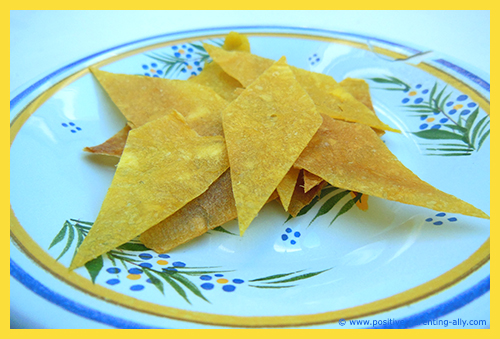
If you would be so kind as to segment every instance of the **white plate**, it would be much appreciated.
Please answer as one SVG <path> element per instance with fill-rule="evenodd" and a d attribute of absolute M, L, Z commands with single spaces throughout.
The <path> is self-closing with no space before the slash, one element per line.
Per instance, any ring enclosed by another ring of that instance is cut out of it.
<path fill-rule="evenodd" d="M 220 327 L 424 327 L 428 321 L 443 317 L 489 291 L 489 221 L 460 215 L 454 215 L 369 197 L 367 211 L 356 205 L 332 222 L 341 209 L 351 198 L 350 193 L 324 214 L 328 200 L 339 191 L 327 193 L 305 214 L 287 221 L 288 216 L 276 202 L 268 204 L 242 238 L 230 233 L 212 231 L 164 255 L 145 250 L 123 252 L 137 261 L 104 260 L 92 270 L 81 268 L 71 272 L 67 269 L 80 234 L 95 219 L 114 172 L 114 159 L 86 155 L 81 148 L 101 143 L 124 126 L 124 120 L 87 69 L 91 64 L 112 72 L 186 79 L 202 70 L 200 40 L 219 44 L 229 28 L 190 31 L 143 39 L 95 54 L 59 69 L 11 95 L 11 276 L 44 299 L 58 306 L 61 314 L 71 312 L 80 316 L 61 327 L 168 327 L 187 328 Z M 423 180 L 474 205 L 489 214 L 489 76 L 439 53 L 425 54 L 421 48 L 348 33 L 286 27 L 233 27 L 249 35 L 253 53 L 276 60 L 284 54 L 291 65 L 331 75 L 339 81 L 347 77 L 362 78 L 370 84 L 372 99 L 378 115 L 386 123 L 402 130 L 402 134 L 388 133 L 382 138 L 394 154 Z M 39 324 L 51 324 L 42 312 L 31 320 Z M 226 231 L 237 234 L 237 225 L 235 220 L 223 226 Z M 438 113 L 428 112 L 428 102 L 439 104 Z M 469 136 L 469 145 L 457 138 L 457 133 Z M 157 272 L 175 272 L 166 281 Z M 168 73 L 168 60 L 179 60 Z M 371 321 L 367 323 L 350 323 L 352 319 Z M 11 294 L 11 303 L 19 298 Z M 475 325 L 486 327 L 489 322 Z"/>

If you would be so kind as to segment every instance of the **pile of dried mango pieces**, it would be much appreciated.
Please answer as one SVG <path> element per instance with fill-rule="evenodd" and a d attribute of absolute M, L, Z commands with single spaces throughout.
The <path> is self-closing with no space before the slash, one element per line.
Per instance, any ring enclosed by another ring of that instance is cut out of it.
<path fill-rule="evenodd" d="M 70 268 L 75 268 L 139 236 L 143 244 L 157 252 L 163 253 L 237 217 L 241 236 L 267 202 L 278 199 L 286 211 L 295 216 L 327 185 L 386 199 L 446 212 L 457 213 L 483 218 L 490 218 L 479 209 L 422 181 L 395 157 L 379 137 L 385 133 L 399 132 L 382 122 L 374 113 L 368 86 L 363 80 L 346 79 L 339 83 L 329 76 L 289 66 L 284 56 L 276 62 L 250 53 L 248 38 L 231 31 L 221 48 L 207 44 L 203 45 L 212 59 L 198 76 L 185 80 L 173 80 L 132 75 L 114 74 L 91 68 L 92 73 L 128 121 L 124 128 L 101 145 L 84 148 L 88 152 L 120 157 L 116 172 L 95 223 L 74 258 Z"/>

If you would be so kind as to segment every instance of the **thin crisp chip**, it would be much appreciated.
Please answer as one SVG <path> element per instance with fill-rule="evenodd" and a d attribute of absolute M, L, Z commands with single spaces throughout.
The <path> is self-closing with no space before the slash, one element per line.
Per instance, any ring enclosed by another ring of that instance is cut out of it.
<path fill-rule="evenodd" d="M 204 192 L 229 166 L 225 144 L 221 136 L 201 137 L 187 125 L 185 120 L 178 112 L 174 112 L 130 131 L 125 149 L 122 155 L 112 182 L 95 223 L 79 248 L 71 265 L 71 269 L 81 266 L 90 260 L 134 238 L 171 215 Z"/>
<path fill-rule="evenodd" d="M 340 86 L 333 78 L 327 75 L 308 71 L 291 66 L 297 80 L 310 96 L 317 106 L 320 113 L 338 119 L 347 121 L 363 123 L 374 128 L 396 132 L 400 132 L 384 123 L 368 108 Z M 237 80 L 245 87 L 249 86 L 256 78 L 272 65 L 273 61 L 247 52 L 229 51 L 208 44 L 203 45 L 213 59 L 221 66 L 224 71 Z"/>
<path fill-rule="evenodd" d="M 236 218 L 237 213 L 232 190 L 230 172 L 228 170 L 210 186 L 207 191 L 183 207 L 178 211 L 158 224 L 148 230 L 141 235 L 140 240 L 144 245 L 158 253 L 164 253 L 210 230 Z"/>
<path fill-rule="evenodd" d="M 295 164 L 324 179 L 333 186 L 369 195 L 444 212 L 457 213 L 484 218 L 489 218 L 486 214 L 473 206 L 453 196 L 439 190 L 420 179 L 400 162 L 389 150 L 372 129 L 365 125 L 348 123 L 323 116 L 323 124 Z"/>
<path fill-rule="evenodd" d="M 188 80 L 211 88 L 228 102 L 233 100 L 238 96 L 234 93 L 235 89 L 244 87 L 237 80 L 227 74 L 216 62 L 213 61 L 209 63 L 205 63 L 203 69 L 199 74 L 188 79 Z M 250 45 L 247 37 L 237 32 L 231 31 L 225 38 L 222 48 L 228 51 L 237 50 L 239 51 L 250 52 Z"/>
<path fill-rule="evenodd" d="M 235 89 L 242 88 L 242 85 L 235 79 L 230 76 L 215 62 L 211 62 L 206 64 L 201 72 L 197 76 L 191 77 L 188 81 L 200 84 L 211 88 L 219 95 L 223 98 L 228 101 L 234 100 L 237 96 L 235 93 Z"/>
<path fill-rule="evenodd" d="M 237 214 L 231 183 L 230 171 L 227 170 L 200 196 L 187 204 L 178 211 L 158 224 L 149 229 L 140 236 L 140 241 L 147 247 L 158 253 L 164 253 L 203 234 L 236 218 Z M 277 198 L 276 190 L 268 200 L 268 202 Z"/>
<path fill-rule="evenodd" d="M 321 190 L 327 185 L 326 181 L 322 181 L 316 186 L 311 189 L 307 192 L 304 191 L 304 180 L 303 171 L 302 171 L 298 178 L 290 204 L 288 208 L 288 212 L 294 217 L 296 217 L 302 209 L 310 203 L 311 203 L 314 198 L 321 193 Z"/>
<path fill-rule="evenodd" d="M 277 187 L 277 191 L 281 202 L 284 209 L 288 210 L 290 203 L 300 171 L 301 170 L 295 167 L 292 167 L 287 173 Z"/>
<path fill-rule="evenodd" d="M 221 111 L 226 107 L 227 101 L 222 98 L 210 88 L 190 81 L 173 80 L 143 76 L 110 73 L 93 68 L 92 72 L 128 121 L 130 127 L 135 128 L 168 114 L 174 109 L 184 116 L 189 126 L 202 136 L 215 135 L 222 135 Z"/>
<path fill-rule="evenodd" d="M 321 124 L 322 118 L 317 112 L 314 103 L 297 81 L 286 61 L 283 57 L 268 69 L 232 102 L 226 108 L 223 113 L 223 124 L 230 165 L 234 197 L 236 202 L 240 232 L 241 236 L 256 216 L 269 197 L 290 169 L 295 161 Z"/>
<path fill-rule="evenodd" d="M 369 86 L 363 79 L 347 78 L 338 83 L 355 98 L 362 103 L 372 111 L 375 112 L 371 98 Z"/>
<path fill-rule="evenodd" d="M 307 192 L 314 187 L 315 187 L 320 183 L 324 180 L 323 179 L 305 170 L 303 171 L 304 183 L 304 192 Z"/>
<path fill-rule="evenodd" d="M 372 103 L 369 87 L 369 85 L 362 79 L 347 78 L 338 83 L 355 98 L 369 108 L 372 112 L 376 113 Z M 373 129 L 377 134 L 380 137 L 384 135 L 385 131 L 381 129 L 375 128 Z"/>
<path fill-rule="evenodd" d="M 91 153 L 97 154 L 108 155 L 118 157 L 120 157 L 123 152 L 125 146 L 129 131 L 132 129 L 127 125 L 112 137 L 101 144 L 96 146 L 90 147 L 85 147 L 84 151 Z"/>
<path fill-rule="evenodd" d="M 214 62 L 204 64 L 203 70 L 197 75 L 187 80 L 210 88 L 227 101 L 231 101 L 239 95 L 234 92 L 234 90 L 243 86 L 236 80 L 223 71 L 221 67 Z M 91 153 L 115 156 L 120 156 L 123 151 L 127 134 L 130 128 L 123 130 L 105 142 L 96 146 L 83 148 L 83 150 Z M 247 37 L 236 32 L 230 32 L 226 37 L 223 49 L 230 50 L 250 51 L 250 46 Z M 206 126 L 203 120 L 201 124 L 196 121 L 190 123 L 190 126 L 194 128 L 200 135 L 221 135 L 219 127 L 213 129 L 213 124 L 209 122 Z M 169 109 L 176 109 L 186 116 L 190 116 L 193 110 L 199 110 L 199 107 L 184 105 L 182 101 L 175 101 L 164 107 L 167 113 Z M 159 98 L 151 98 L 150 104 L 158 103 Z M 123 108 L 120 97 L 113 96 L 115 101 L 120 103 Z M 141 97 L 131 96 L 129 100 L 137 100 Z M 91 69 L 94 74 L 99 74 L 99 70 Z M 150 92 L 162 94 L 163 90 Z M 193 93 L 189 93 L 190 96 L 198 92 L 196 89 Z M 149 84 L 145 88 L 150 88 L 154 84 Z M 145 106 L 147 110 L 151 107 Z M 110 92 L 114 92 L 110 87 Z"/>

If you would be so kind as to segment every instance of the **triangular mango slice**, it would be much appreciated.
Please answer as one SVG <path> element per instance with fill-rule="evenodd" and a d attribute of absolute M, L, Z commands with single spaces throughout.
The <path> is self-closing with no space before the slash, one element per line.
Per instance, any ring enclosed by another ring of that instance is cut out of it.
<path fill-rule="evenodd" d="M 174 109 L 184 116 L 189 126 L 202 136 L 213 135 L 222 135 L 221 111 L 226 107 L 227 101 L 222 98 L 210 88 L 193 82 L 124 74 L 115 74 L 91 68 L 91 71 L 127 120 L 130 127 L 135 128 L 168 114 Z"/>
<path fill-rule="evenodd" d="M 297 81 L 286 60 L 283 58 L 274 64 L 240 94 L 223 112 L 223 124 L 231 170 L 232 186 L 238 214 L 238 219 L 241 236 L 257 214 L 290 169 L 295 161 L 321 124 L 322 118 L 317 112 L 314 103 Z"/>
<path fill-rule="evenodd" d="M 277 191 L 281 202 L 284 209 L 287 211 L 297 182 L 300 171 L 300 168 L 292 167 L 287 173 L 280 183 L 277 187 Z"/>
<path fill-rule="evenodd" d="M 230 172 L 227 170 L 205 192 L 172 215 L 153 227 L 149 229 L 140 236 L 140 241 L 147 247 L 158 253 L 164 253 L 169 251 L 177 246 L 197 237 L 214 228 L 236 218 L 237 214 L 235 203 L 232 191 Z"/>
<path fill-rule="evenodd" d="M 323 179 L 305 170 L 303 171 L 304 183 L 304 192 L 308 192 L 311 189 L 316 186 L 323 181 Z"/>
<path fill-rule="evenodd" d="M 347 78 L 338 83 L 355 98 L 362 103 L 372 111 L 375 112 L 371 98 L 369 89 L 369 85 L 364 80 L 360 79 L 351 78 Z"/>
<path fill-rule="evenodd" d="M 216 62 L 205 63 L 202 71 L 196 76 L 189 78 L 188 81 L 194 82 L 211 88 L 224 99 L 228 101 L 234 100 L 239 95 L 233 91 L 235 91 L 235 89 L 243 87 L 240 82 L 227 74 Z M 250 44 L 247 37 L 237 32 L 231 31 L 225 38 L 222 48 L 227 51 L 236 50 L 244 52 L 250 52 Z"/>
<path fill-rule="evenodd" d="M 296 165 L 322 178 L 333 186 L 369 195 L 399 202 L 428 208 L 439 211 L 462 214 L 484 218 L 489 218 L 486 214 L 473 206 L 453 196 L 439 190 L 420 179 L 400 162 L 389 150 L 372 129 L 365 125 L 348 123 L 323 116 L 323 124 L 297 161 Z"/>
<path fill-rule="evenodd" d="M 204 192 L 229 166 L 225 144 L 221 136 L 201 137 L 187 125 L 182 115 L 174 111 L 168 115 L 130 131 L 125 149 L 122 155 L 112 182 L 96 220 L 73 260 L 71 268 L 79 267 L 94 258 L 134 238 L 171 215 Z"/>
<path fill-rule="evenodd" d="M 192 77 L 187 80 L 190 82 L 197 83 L 211 88 L 219 95 L 227 101 L 231 101 L 235 99 L 237 95 L 234 91 L 238 88 L 242 88 L 242 86 L 237 80 L 230 76 L 216 63 L 212 61 L 213 62 L 205 64 L 203 70 L 196 76 Z"/>
<path fill-rule="evenodd" d="M 126 125 L 126 126 L 113 136 L 107 140 L 103 143 L 99 145 L 91 147 L 85 147 L 84 151 L 95 154 L 109 155 L 111 156 L 120 157 L 123 152 L 125 146 L 129 131 L 131 130 L 130 126 Z"/>
<path fill-rule="evenodd" d="M 378 129 L 399 132 L 384 123 L 367 107 L 357 100 L 331 77 L 327 75 L 312 72 L 301 69 L 295 67 L 291 67 L 295 75 L 297 80 L 310 96 L 314 102 L 318 107 L 318 111 L 323 114 L 338 119 L 353 122 L 359 122 Z M 239 81 L 243 86 L 247 87 L 268 68 L 273 64 L 273 60 L 267 59 L 247 52 L 229 51 L 204 43 L 204 47 L 213 59 L 228 74 Z"/>
<path fill-rule="evenodd" d="M 294 217 L 296 217 L 304 207 L 311 203 L 314 198 L 320 194 L 322 189 L 326 186 L 327 182 L 326 181 L 322 181 L 317 185 L 306 192 L 304 190 L 304 175 L 305 171 L 303 169 L 299 175 L 299 176 L 287 211 Z"/>
<path fill-rule="evenodd" d="M 199 84 L 212 89 L 225 100 L 231 101 L 239 95 L 234 92 L 234 90 L 243 86 L 236 80 L 223 71 L 221 67 L 214 62 L 206 63 L 200 75 L 188 79 L 188 81 Z M 83 150 L 91 153 L 115 156 L 119 157 L 123 151 L 123 149 L 130 127 L 128 126 L 100 145 L 85 148 Z M 223 48 L 227 50 L 237 50 L 250 52 L 250 45 L 247 37 L 236 32 L 230 32 L 226 37 Z M 220 135 L 220 124 L 209 124 L 200 123 L 195 119 L 199 114 L 194 113 L 192 117 L 194 121 L 189 121 L 191 126 L 201 135 Z M 188 106 L 183 104 L 183 101 L 170 101 L 164 108 L 167 113 L 171 109 L 175 109 L 181 112 L 186 116 L 192 116 L 192 110 L 199 110 L 199 106 Z M 96 69 L 91 69 L 92 72 L 105 83 L 111 82 L 103 80 L 110 77 Z M 121 102 L 122 94 L 113 98 L 123 107 Z M 199 88 L 194 91 L 190 91 L 189 96 L 196 95 Z M 141 97 L 131 96 L 129 100 L 140 100 Z M 108 94 L 116 92 L 110 86 Z M 151 103 L 157 102 L 158 98 L 152 98 Z M 155 79 L 153 81 L 158 87 L 159 80 Z M 152 91 L 152 93 L 163 93 L 160 87 L 160 91 Z M 217 113 L 215 120 L 220 121 L 219 115 Z M 154 84 L 152 83 L 144 88 L 149 88 Z M 146 109 L 151 108 L 146 105 Z"/>
<path fill-rule="evenodd" d="M 169 217 L 153 227 L 149 229 L 140 236 L 140 241 L 147 247 L 158 253 L 165 253 L 180 245 L 189 241 L 236 218 L 237 214 L 231 183 L 230 171 L 228 170 L 209 187 L 207 191 L 186 205 Z M 267 202 L 269 202 L 277 198 L 277 194 L 275 190 Z"/>
<path fill-rule="evenodd" d="M 362 103 L 374 113 L 375 112 L 371 98 L 369 86 L 363 79 L 346 78 L 339 83 L 345 90 L 351 94 L 354 98 Z M 379 137 L 385 134 L 385 130 L 374 128 L 374 132 L 375 131 Z"/>

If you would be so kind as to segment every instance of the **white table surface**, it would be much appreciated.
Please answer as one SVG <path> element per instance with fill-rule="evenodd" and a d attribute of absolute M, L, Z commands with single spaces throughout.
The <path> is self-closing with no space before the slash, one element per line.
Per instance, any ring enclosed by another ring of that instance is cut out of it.
<path fill-rule="evenodd" d="M 279 25 L 326 29 L 349 32 L 378 37 L 397 42 L 406 42 L 419 45 L 428 50 L 439 51 L 473 66 L 486 73 L 490 74 L 490 11 L 179 11 L 11 11 L 10 19 L 10 86 L 12 91 L 36 78 L 78 59 L 110 47 L 138 39 L 165 33 L 211 27 L 255 25 Z M 51 324 L 36 323 L 32 308 L 21 306 L 25 303 L 11 301 L 11 328 L 51 327 Z M 472 316 L 476 319 L 489 319 L 490 297 L 489 292 L 472 303 L 456 311 L 454 315 L 464 318 Z M 11 277 L 11 295 L 20 293 L 33 302 L 44 302 Z M 47 304 L 48 311 L 59 306 Z"/>

